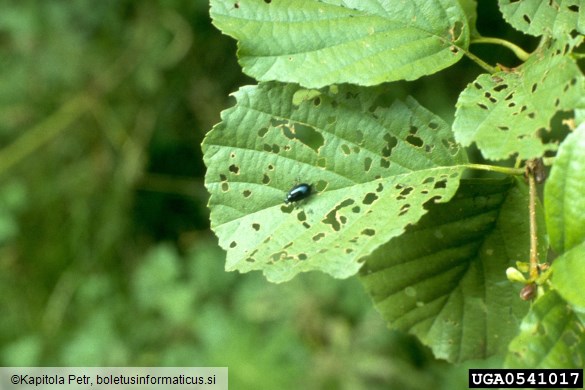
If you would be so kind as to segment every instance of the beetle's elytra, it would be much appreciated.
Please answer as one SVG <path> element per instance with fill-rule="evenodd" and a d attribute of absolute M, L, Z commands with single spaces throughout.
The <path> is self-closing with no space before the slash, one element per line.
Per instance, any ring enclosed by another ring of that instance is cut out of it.
<path fill-rule="evenodd" d="M 312 190 L 311 185 L 304 183 L 300 183 L 302 184 L 295 185 L 288 193 L 285 200 L 285 203 L 288 204 L 292 202 L 296 202 L 308 198 L 311 194 Z"/>

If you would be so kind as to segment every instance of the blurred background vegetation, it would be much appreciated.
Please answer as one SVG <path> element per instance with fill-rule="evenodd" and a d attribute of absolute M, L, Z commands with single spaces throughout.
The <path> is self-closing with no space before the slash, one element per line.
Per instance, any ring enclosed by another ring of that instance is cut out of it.
<path fill-rule="evenodd" d="M 0 0 L 0 366 L 229 366 L 230 389 L 306 388 L 310 389 L 463 388 L 467 385 L 466 367 L 451 367 L 433 360 L 429 352 L 407 336 L 387 330 L 356 279 L 338 281 L 319 274 L 306 274 L 284 285 L 271 285 L 257 273 L 241 275 L 223 272 L 225 255 L 210 232 L 200 143 L 208 130 L 220 120 L 220 111 L 233 104 L 228 93 L 254 81 L 243 76 L 235 58 L 236 42 L 220 34 L 210 23 L 207 0 Z M 409 94 L 451 122 L 457 94 L 482 71 L 465 59 L 451 69 L 413 83 L 392 83 L 391 93 L 400 97 Z M 494 0 L 482 4 L 479 29 L 486 35 L 505 37 L 513 33 L 501 20 Z M 493 64 L 515 65 L 519 62 L 504 49 L 479 47 L 474 51 Z M 536 44 L 516 34 L 511 39 L 530 50 Z"/>

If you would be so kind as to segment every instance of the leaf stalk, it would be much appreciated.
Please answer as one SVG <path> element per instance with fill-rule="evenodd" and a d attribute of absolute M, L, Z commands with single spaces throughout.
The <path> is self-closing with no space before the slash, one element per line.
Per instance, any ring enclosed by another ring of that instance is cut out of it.
<path fill-rule="evenodd" d="M 513 43 L 506 40 L 499 38 L 491 37 L 487 37 L 479 36 L 481 37 L 476 37 L 471 40 L 470 44 L 497 44 L 505 47 L 511 50 L 520 60 L 524 62 L 529 58 L 530 54 L 518 46 Z"/>
<path fill-rule="evenodd" d="M 489 73 L 493 74 L 499 71 L 499 69 L 490 65 L 472 53 L 468 51 L 465 51 L 465 55 Z"/>
<path fill-rule="evenodd" d="M 471 169 L 483 170 L 485 171 L 496 172 L 514 176 L 521 175 L 525 173 L 525 168 L 515 168 L 498 166 L 483 164 L 464 164 L 464 167 Z"/>

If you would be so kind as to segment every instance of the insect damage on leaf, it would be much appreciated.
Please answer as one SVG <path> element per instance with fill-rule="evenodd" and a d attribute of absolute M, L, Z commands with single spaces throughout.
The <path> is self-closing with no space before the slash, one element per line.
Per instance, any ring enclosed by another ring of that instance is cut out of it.
<path fill-rule="evenodd" d="M 379 94 L 353 87 L 341 87 L 325 91 L 304 93 L 297 86 L 270 83 L 241 89 L 236 95 L 238 104 L 222 114 L 223 121 L 208 134 L 203 145 L 207 168 L 206 185 L 211 193 L 210 203 L 212 227 L 220 239 L 220 245 L 228 250 L 226 269 L 239 271 L 262 270 L 271 281 L 285 281 L 302 271 L 320 270 L 337 277 L 347 277 L 356 273 L 368 253 L 392 237 L 400 234 L 407 225 L 415 223 L 425 212 L 424 203 L 448 200 L 456 190 L 465 155 L 455 142 L 446 124 L 410 98 L 404 103 L 396 102 L 389 107 L 376 104 Z M 303 183 L 290 186 L 298 177 Z"/>

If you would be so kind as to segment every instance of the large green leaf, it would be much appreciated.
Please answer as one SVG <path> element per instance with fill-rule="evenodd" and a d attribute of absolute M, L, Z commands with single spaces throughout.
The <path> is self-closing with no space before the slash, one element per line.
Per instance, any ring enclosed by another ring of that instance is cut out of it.
<path fill-rule="evenodd" d="M 581 124 L 573 133 L 568 135 L 561 146 L 558 153 L 549 178 L 545 186 L 544 199 L 546 211 L 546 220 L 552 248 L 557 252 L 562 253 L 581 243 L 585 242 L 585 124 Z"/>
<path fill-rule="evenodd" d="M 273 1 L 247 0 L 211 0 L 211 14 L 214 24 L 223 32 L 239 41 L 238 57 L 245 73 L 261 81 L 273 80 L 298 83 L 307 87 L 320 87 L 331 84 L 348 83 L 363 85 L 376 85 L 384 82 L 404 79 L 411 80 L 439 71 L 458 61 L 469 44 L 469 30 L 466 17 L 457 0 L 371 0 L 367 1 L 355 0 L 283 0 Z"/>
<path fill-rule="evenodd" d="M 534 303 L 529 313 L 524 319 L 520 327 L 520 333 L 510 344 L 509 351 L 504 366 L 514 368 L 582 368 L 585 364 L 585 335 L 583 331 L 585 324 L 582 319 L 575 313 L 571 309 L 554 290 L 548 292 Z"/>
<path fill-rule="evenodd" d="M 505 19 L 515 28 L 527 34 L 538 36 L 546 34 L 561 38 L 565 37 L 574 30 L 576 30 L 581 33 L 585 33 L 585 0 L 557 0 L 553 1 L 547 0 L 499 0 L 499 6 Z"/>
<path fill-rule="evenodd" d="M 237 105 L 222 113 L 222 122 L 209 133 L 203 143 L 204 159 L 207 166 L 206 185 L 210 193 L 211 223 L 222 247 L 228 251 L 226 269 L 239 271 L 262 270 L 269 280 L 278 282 L 288 280 L 301 271 L 320 270 L 341 278 L 356 274 L 364 257 L 391 238 L 402 233 L 406 226 L 415 223 L 426 211 L 422 205 L 432 200 L 445 202 L 455 193 L 466 158 L 462 149 L 457 146 L 446 123 L 423 108 L 412 99 L 385 107 L 379 106 L 378 94 L 371 90 L 354 87 L 335 87 L 326 91 L 304 90 L 294 85 L 269 83 L 241 88 L 236 94 Z M 298 181 L 312 184 L 315 194 L 297 206 L 283 204 L 287 191 Z"/>
<path fill-rule="evenodd" d="M 528 197 L 526 185 L 522 181 L 506 180 L 479 180 L 462 181 L 456 196 L 448 203 L 434 205 L 418 224 L 379 248 L 370 256 L 359 275 L 379 311 L 391 327 L 414 334 L 426 345 L 431 347 L 436 357 L 456 362 L 487 357 L 505 351 L 528 307 L 527 303 L 520 300 L 518 293 L 520 288 L 507 280 L 505 269 L 518 261 L 527 261 L 529 254 L 529 231 L 527 205 Z M 545 232 L 540 231 L 540 242 L 544 243 Z M 545 245 L 541 243 L 540 252 L 546 252 Z M 539 220 L 544 219 L 539 207 Z"/>
<path fill-rule="evenodd" d="M 574 309 L 579 310 L 585 313 L 585 294 L 583 288 L 585 281 L 585 240 L 580 244 L 573 247 L 562 255 L 555 259 L 552 267 L 553 273 L 552 282 L 559 293 L 568 303 L 572 305 Z"/>
<path fill-rule="evenodd" d="M 456 117 L 453 126 L 456 139 L 465 146 L 475 142 L 485 158 L 494 160 L 507 158 L 511 155 L 517 153 L 519 158 L 525 159 L 542 157 L 546 151 L 557 149 L 557 145 L 552 143 L 544 144 L 540 137 L 543 132 L 550 129 L 550 121 L 556 112 L 576 108 L 585 91 L 584 78 L 575 61 L 567 55 L 572 49 L 571 45 L 550 41 L 546 43 L 521 66 L 515 70 L 498 72 L 492 75 L 482 74 L 462 92 L 457 103 Z M 582 40 L 577 39 L 572 44 L 576 44 Z"/>

